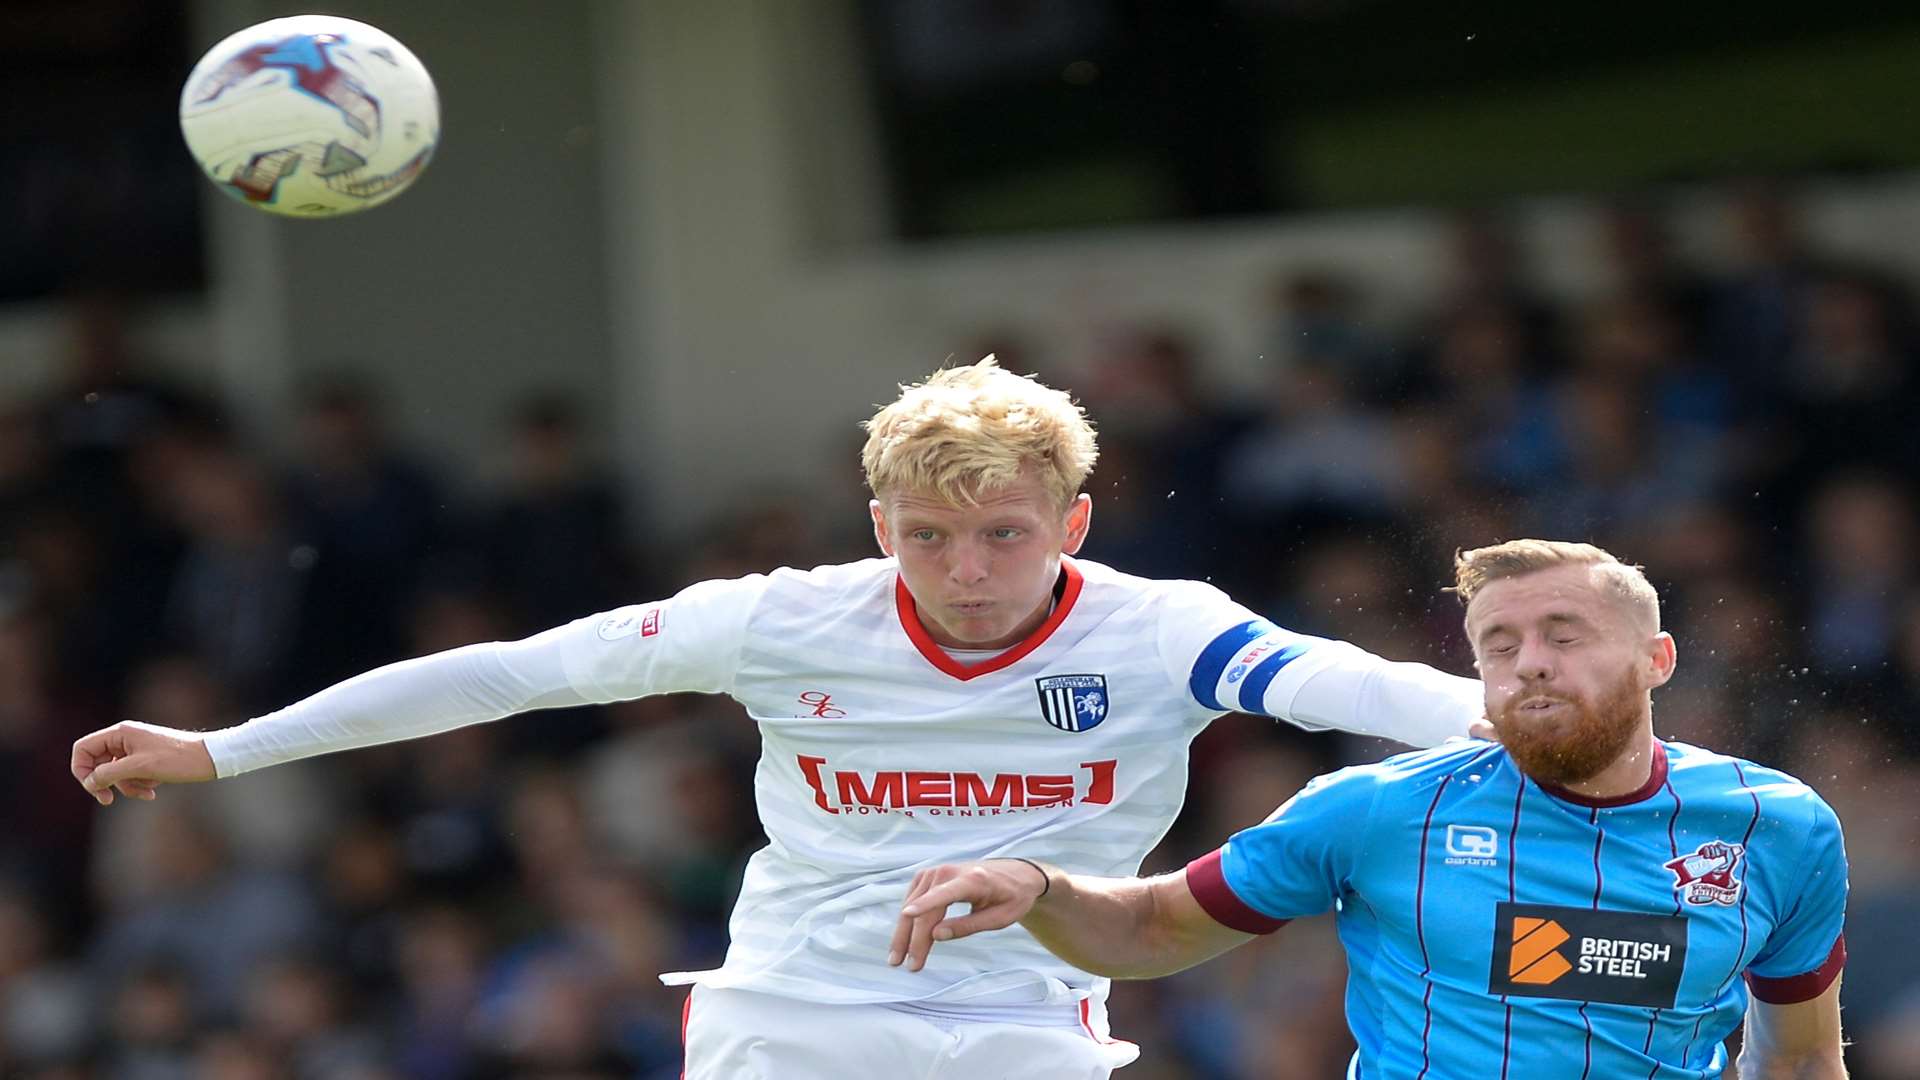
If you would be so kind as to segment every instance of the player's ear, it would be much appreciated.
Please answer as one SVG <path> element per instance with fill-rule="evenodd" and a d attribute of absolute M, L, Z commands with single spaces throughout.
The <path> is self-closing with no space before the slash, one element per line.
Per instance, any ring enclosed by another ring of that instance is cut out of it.
<path fill-rule="evenodd" d="M 869 502 L 870 513 L 872 518 L 876 543 L 884 555 L 890 556 L 894 554 L 885 516 L 884 508 L 878 499 L 874 499 Z"/>
<path fill-rule="evenodd" d="M 1091 499 L 1089 494 L 1083 493 L 1077 495 L 1066 512 L 1065 533 L 1062 551 L 1069 555 L 1077 554 L 1084 542 L 1090 528 L 1091 510 Z"/>
<path fill-rule="evenodd" d="M 1647 672 L 1649 680 L 1649 688 L 1664 685 L 1673 676 L 1677 663 L 1677 653 L 1675 643 L 1671 634 L 1663 631 L 1653 637 L 1647 657 Z"/>

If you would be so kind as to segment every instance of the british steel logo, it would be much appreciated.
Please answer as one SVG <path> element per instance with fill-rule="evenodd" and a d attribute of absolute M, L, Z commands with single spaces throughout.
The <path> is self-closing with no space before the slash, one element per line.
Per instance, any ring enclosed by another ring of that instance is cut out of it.
<path fill-rule="evenodd" d="M 1521 916 L 1512 920 L 1510 930 L 1510 953 L 1507 965 L 1507 975 L 1515 983 L 1540 986 L 1551 985 L 1572 970 L 1573 966 L 1558 949 L 1571 938 L 1567 931 L 1552 919 Z"/>
<path fill-rule="evenodd" d="M 1744 845 L 1715 840 L 1701 845 L 1693 852 L 1669 861 L 1664 864 L 1676 877 L 1674 888 L 1680 891 L 1688 903 L 1699 905 L 1735 905 L 1740 898 L 1742 885 L 1738 872 L 1744 853 Z"/>
<path fill-rule="evenodd" d="M 1106 720 L 1110 707 L 1105 676 L 1098 673 L 1041 677 L 1036 680 L 1042 714 L 1049 724 L 1063 731 L 1084 733 Z"/>
<path fill-rule="evenodd" d="M 1687 921 L 1684 917 L 1503 902 L 1497 905 L 1495 937 L 1489 980 L 1489 993 L 1670 1008 L 1674 1004 L 1689 942 Z"/>

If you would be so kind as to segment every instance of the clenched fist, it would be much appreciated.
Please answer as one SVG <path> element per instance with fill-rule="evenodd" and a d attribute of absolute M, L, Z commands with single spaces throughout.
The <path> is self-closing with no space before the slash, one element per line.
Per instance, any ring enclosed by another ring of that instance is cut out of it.
<path fill-rule="evenodd" d="M 209 781 L 217 777 L 213 762 L 202 742 L 202 733 L 174 729 L 132 721 L 124 721 L 85 736 L 74 743 L 70 767 L 75 778 L 102 806 L 112 804 L 116 788 L 123 796 L 154 800 L 159 784 Z"/>

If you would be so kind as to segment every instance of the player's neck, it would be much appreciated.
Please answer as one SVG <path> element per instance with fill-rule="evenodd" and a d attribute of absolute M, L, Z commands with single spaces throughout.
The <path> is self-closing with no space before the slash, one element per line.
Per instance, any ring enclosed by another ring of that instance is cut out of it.
<path fill-rule="evenodd" d="M 1655 756 L 1661 752 L 1653 733 L 1650 718 L 1636 733 L 1626 749 L 1606 768 L 1588 780 L 1565 785 L 1563 790 L 1588 800 L 1610 800 L 1639 793 L 1653 777 Z"/>

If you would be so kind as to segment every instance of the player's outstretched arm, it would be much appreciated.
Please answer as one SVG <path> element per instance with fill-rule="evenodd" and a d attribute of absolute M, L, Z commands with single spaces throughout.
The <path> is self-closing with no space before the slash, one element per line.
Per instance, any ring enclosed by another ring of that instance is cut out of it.
<path fill-rule="evenodd" d="M 1345 642 L 1328 641 L 1318 646 L 1321 665 L 1300 683 L 1287 709 L 1287 718 L 1311 728 L 1329 728 L 1389 738 L 1412 746 L 1430 747 L 1461 737 L 1490 738 L 1493 732 L 1484 715 L 1484 689 L 1479 681 L 1452 675 L 1420 663 L 1390 661 Z"/>
<path fill-rule="evenodd" d="M 149 800 L 158 784 L 210 780 L 321 754 L 421 737 L 531 709 L 587 704 L 591 700 L 568 684 L 563 657 L 566 628 L 519 642 L 473 645 L 384 666 L 346 680 L 280 710 L 220 730 L 195 733 L 128 721 L 89 735 L 75 744 L 71 761 L 72 774 L 103 805 L 112 802 L 112 791 Z"/>
<path fill-rule="evenodd" d="M 1737 1071 L 1742 1080 L 1845 1080 L 1839 999 L 1840 979 L 1836 977 L 1831 985 L 1817 997 L 1792 1004 L 1772 1004 L 1754 997 L 1745 1016 L 1745 1033 Z"/>
<path fill-rule="evenodd" d="M 125 721 L 82 737 L 74 743 L 69 766 L 74 777 L 102 805 L 112 804 L 116 790 L 129 797 L 153 800 L 159 784 L 209 781 L 216 777 L 214 763 L 203 743 L 201 734 L 131 721 Z"/>
<path fill-rule="evenodd" d="M 1020 923 L 1054 954 L 1085 971 L 1116 978 L 1152 978 L 1185 969 L 1247 941 L 1253 936 L 1220 924 L 1202 908 L 1189 889 L 1184 872 L 1149 878 L 1103 878 L 1070 874 L 1057 868 L 1016 859 L 996 859 L 922 870 L 911 884 L 890 948 L 889 963 L 920 971 L 935 943 Z M 969 914 L 949 917 L 949 905 L 970 904 Z"/>

